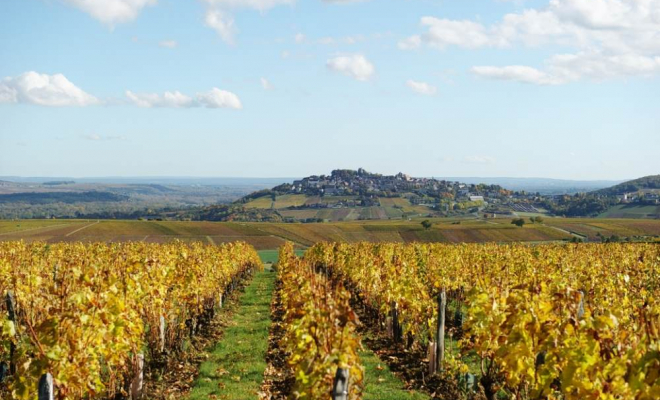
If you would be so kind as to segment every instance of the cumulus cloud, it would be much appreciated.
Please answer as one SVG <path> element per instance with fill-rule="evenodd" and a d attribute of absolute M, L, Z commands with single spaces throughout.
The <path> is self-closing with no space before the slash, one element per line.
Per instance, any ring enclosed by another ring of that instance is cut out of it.
<path fill-rule="evenodd" d="M 403 50 L 410 50 L 419 48 L 422 44 L 422 39 L 420 35 L 414 35 L 409 37 L 398 42 L 398 47 Z"/>
<path fill-rule="evenodd" d="M 596 79 L 605 79 L 623 76 L 649 76 L 659 73 L 658 60 L 660 56 L 660 0 L 551 0 L 548 6 L 540 9 L 527 9 L 521 12 L 506 14 L 500 21 L 489 25 L 467 20 L 459 21 L 425 16 L 420 21 L 425 33 L 411 36 L 399 42 L 399 49 L 408 50 L 423 46 L 442 49 L 452 46 L 473 49 L 488 47 L 501 48 L 520 46 L 562 46 L 576 49 L 573 53 L 555 55 L 546 60 L 544 69 L 516 65 L 475 67 L 472 71 L 481 76 L 539 84 L 562 84 L 585 78 Z"/>
<path fill-rule="evenodd" d="M 235 43 L 235 36 L 238 30 L 234 22 L 233 14 L 236 10 L 245 9 L 257 10 L 263 12 L 280 5 L 287 5 L 294 4 L 296 0 L 201 0 L 206 4 L 205 24 L 216 31 L 225 42 L 232 45 Z"/>
<path fill-rule="evenodd" d="M 178 91 L 170 92 L 168 91 L 161 95 L 156 93 L 135 93 L 131 91 L 126 91 L 127 98 L 134 104 L 140 107 L 149 108 L 189 108 L 196 107 L 241 109 L 242 105 L 238 96 L 231 92 L 222 90 L 217 88 L 214 88 L 207 92 L 196 93 L 195 98 L 186 95 Z"/>
<path fill-rule="evenodd" d="M 206 7 L 205 24 L 217 31 L 223 40 L 229 44 L 234 44 L 237 30 L 234 23 L 233 14 L 238 11 L 243 10 L 255 10 L 264 13 L 269 10 L 279 6 L 296 4 L 296 0 L 202 0 Z M 342 4 L 353 3 L 366 0 L 323 0 L 323 2 L 333 4 Z M 295 38 L 296 43 L 303 43 L 306 37 L 302 34 L 298 34 Z M 76 0 L 80 2 L 86 0 Z"/>
<path fill-rule="evenodd" d="M 294 41 L 299 44 L 304 43 L 306 39 L 306 36 L 302 33 L 297 33 L 294 37 Z"/>
<path fill-rule="evenodd" d="M 160 47 L 170 48 L 174 48 L 178 46 L 178 45 L 177 41 L 173 40 L 166 40 L 159 42 L 159 44 Z"/>
<path fill-rule="evenodd" d="M 422 17 L 421 24 L 429 29 L 424 38 L 430 46 L 442 49 L 451 45 L 459 46 L 469 48 L 476 48 L 494 44 L 493 41 L 498 41 L 497 37 L 490 35 L 485 27 L 479 23 L 466 20 L 460 21 L 456 21 L 445 19 L 440 19 L 433 17 Z"/>
<path fill-rule="evenodd" d="M 351 77 L 360 81 L 365 81 L 371 78 L 375 72 L 375 67 L 364 55 L 358 54 L 352 55 L 341 55 L 327 60 L 326 67 L 331 70 Z"/>
<path fill-rule="evenodd" d="M 471 68 L 473 73 L 481 77 L 492 79 L 518 81 L 518 82 L 545 85 L 551 85 L 565 83 L 563 80 L 551 76 L 546 73 L 532 67 L 515 65 L 513 66 L 498 67 L 488 66 L 479 66 Z"/>
<path fill-rule="evenodd" d="M 263 77 L 261 79 L 260 77 L 261 84 L 264 90 L 273 90 L 274 88 L 274 87 L 269 80 Z"/>
<path fill-rule="evenodd" d="M 546 62 L 547 66 L 545 71 L 527 66 L 477 66 L 470 69 L 474 74 L 481 77 L 500 80 L 507 80 L 542 85 L 560 85 L 586 78 L 601 80 L 624 76 L 650 76 L 660 73 L 660 56 L 650 57 L 633 54 L 609 55 L 598 52 L 581 52 L 576 54 L 562 54 L 553 56 Z"/>
<path fill-rule="evenodd" d="M 233 45 L 235 42 L 234 38 L 237 31 L 235 26 L 233 17 L 218 9 L 210 9 L 206 11 L 205 20 L 205 25 L 215 30 L 226 43 Z"/>
<path fill-rule="evenodd" d="M 130 90 L 126 91 L 126 95 L 131 102 L 140 107 L 150 108 L 154 107 L 183 108 L 192 107 L 194 104 L 194 99 L 178 91 L 170 92 L 166 92 L 162 95 L 154 93 L 135 93 Z"/>
<path fill-rule="evenodd" d="M 98 99 L 79 88 L 67 79 L 64 75 L 60 74 L 48 75 L 30 71 L 13 78 L 11 77 L 4 78 L 0 83 L 0 103 L 24 103 L 45 106 L 85 106 L 101 103 Z"/>
<path fill-rule="evenodd" d="M 425 82 L 421 82 L 412 80 L 408 80 L 406 83 L 409 88 L 415 92 L 419 94 L 430 96 L 437 94 L 437 88 Z"/>
<path fill-rule="evenodd" d="M 207 108 L 223 108 L 242 109 L 242 104 L 237 95 L 231 92 L 218 89 L 214 87 L 211 91 L 197 94 L 197 99 L 198 103 Z"/>
<path fill-rule="evenodd" d="M 94 18 L 109 26 L 113 26 L 119 23 L 124 23 L 135 19 L 143 8 L 147 6 L 155 5 L 158 0 L 63 0 L 64 2 L 81 10 L 90 15 Z"/>

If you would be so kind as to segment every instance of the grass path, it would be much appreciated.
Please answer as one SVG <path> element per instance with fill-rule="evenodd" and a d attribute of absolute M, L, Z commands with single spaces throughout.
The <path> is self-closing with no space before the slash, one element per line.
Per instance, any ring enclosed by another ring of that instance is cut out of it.
<path fill-rule="evenodd" d="M 239 300 L 238 307 L 232 318 L 230 325 L 226 328 L 223 338 L 211 351 L 209 358 L 200 367 L 200 373 L 189 396 L 189 400 L 228 399 L 234 400 L 257 399 L 266 366 L 265 357 L 268 344 L 268 338 L 270 323 L 270 306 L 275 277 L 275 273 L 268 269 L 256 273 L 252 281 Z"/>
<path fill-rule="evenodd" d="M 382 362 L 371 350 L 364 346 L 365 349 L 359 353 L 360 359 L 365 369 L 365 377 L 364 381 L 365 385 L 363 400 L 426 400 L 431 398 L 428 395 L 418 392 L 406 390 L 401 380 L 394 375 L 389 369 L 386 363 Z"/>
<path fill-rule="evenodd" d="M 225 399 L 230 400 L 257 400 L 267 364 L 265 360 L 270 324 L 270 308 L 276 275 L 268 266 L 265 271 L 256 273 L 253 279 L 239 300 L 231 321 L 222 338 L 210 352 L 209 358 L 200 367 L 200 373 L 187 400 Z M 364 400 L 424 400 L 430 398 L 422 393 L 406 391 L 403 384 L 373 352 L 364 345 L 364 350 L 360 352 L 360 357 L 365 369 L 365 381 Z M 260 255 L 267 263 L 276 260 L 277 255 L 260 251 Z"/>

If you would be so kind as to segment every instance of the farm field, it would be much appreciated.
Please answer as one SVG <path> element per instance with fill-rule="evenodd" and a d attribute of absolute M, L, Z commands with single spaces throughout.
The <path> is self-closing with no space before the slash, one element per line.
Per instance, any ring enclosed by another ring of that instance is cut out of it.
<path fill-rule="evenodd" d="M 524 246 L 416 244 L 344 244 L 322 243 L 308 250 L 302 262 L 289 257 L 287 267 L 303 271 L 321 270 L 343 282 L 335 291 L 347 287 L 356 298 L 343 321 L 350 320 L 351 311 L 356 311 L 366 325 L 386 322 L 387 350 L 405 346 L 408 359 L 403 370 L 409 380 L 427 377 L 425 385 L 443 398 L 472 399 L 471 390 L 484 393 L 486 399 L 655 399 L 660 386 L 656 373 L 660 359 L 657 350 L 659 336 L 656 329 L 659 306 L 655 281 L 660 259 L 659 247 L 651 244 L 589 244 Z M 438 369 L 446 369 L 450 374 L 440 374 L 438 383 L 432 373 Z M 429 369 L 413 370 L 420 363 Z M 319 306 L 332 312 L 332 304 Z M 639 284 L 649 289 L 638 290 Z"/>
<path fill-rule="evenodd" d="M 641 206 L 627 205 L 617 205 L 612 207 L 605 212 L 599 215 L 599 218 L 660 218 L 660 205 Z"/>
<path fill-rule="evenodd" d="M 599 240 L 598 233 L 604 236 L 635 237 L 649 237 L 660 236 L 660 220 L 620 219 L 582 219 L 546 218 L 543 224 L 528 224 L 521 228 L 513 226 L 510 219 L 470 220 L 435 219 L 432 229 L 424 230 L 418 220 L 354 221 L 304 224 L 296 223 L 255 223 L 101 220 L 34 220 L 0 221 L 0 241 L 23 240 L 28 242 L 43 241 L 50 243 L 79 241 L 86 242 L 114 242 L 137 241 L 152 243 L 165 243 L 177 240 L 185 242 L 199 241 L 211 244 L 225 243 L 239 240 L 247 242 L 258 250 L 277 249 L 286 241 L 293 241 L 300 249 L 322 241 L 353 242 L 365 241 L 372 242 L 432 242 L 451 243 L 514 242 L 518 241 L 541 242 L 568 240 L 573 238 L 572 232 L 592 240 Z"/>
<path fill-rule="evenodd" d="M 307 196 L 303 195 L 282 195 L 276 197 L 273 203 L 271 196 L 265 196 L 257 198 L 245 204 L 245 208 L 255 208 L 268 209 L 272 208 L 277 209 L 284 209 L 290 207 L 296 207 L 301 206 L 305 204 L 307 200 Z"/>
<path fill-rule="evenodd" d="M 621 237 L 648 236 L 660 236 L 660 220 L 626 219 L 556 219 L 545 219 L 545 225 L 563 229 L 567 231 L 574 232 L 587 237 L 591 240 L 597 240 L 599 232 L 602 236 L 609 237 L 613 235 Z"/>
<path fill-rule="evenodd" d="M 358 196 L 308 196 L 300 194 L 278 195 L 274 202 L 271 196 L 263 196 L 246 203 L 245 207 L 251 209 L 276 209 L 283 217 L 298 220 L 317 219 L 329 221 L 351 221 L 360 219 L 379 220 L 400 219 L 405 216 L 425 216 L 433 211 L 428 207 L 421 205 L 414 205 L 406 198 L 379 198 L 379 205 L 368 207 L 346 206 L 345 202 L 354 202 L 358 200 Z M 288 209 L 291 207 L 304 207 L 300 209 Z M 320 205 L 328 206 L 323 208 L 316 208 Z"/>
<path fill-rule="evenodd" d="M 286 274 L 289 269 L 276 271 L 269 267 L 283 252 L 263 251 L 258 255 L 267 262 L 265 268 L 252 247 L 239 243 L 216 247 L 181 243 L 160 245 L 140 243 L 104 244 L 63 243 L 52 245 L 42 243 L 0 242 L 0 293 L 5 293 L 7 299 L 0 308 L 0 399 L 68 399 L 72 400 L 122 398 L 123 388 L 129 388 L 130 397 L 154 400 L 189 399 L 290 399 L 293 391 L 314 391 L 313 399 L 321 399 L 331 389 L 334 372 L 346 362 L 329 353 L 330 348 L 351 352 L 350 398 L 368 400 L 426 400 L 430 396 L 412 389 L 388 368 L 375 352 L 361 344 L 354 314 L 347 319 L 346 330 L 338 329 L 334 319 L 325 319 L 316 312 L 329 305 L 336 317 L 343 318 L 350 307 L 345 289 L 323 293 L 320 286 L 299 286 L 302 273 Z M 325 335 L 324 345 L 307 349 L 298 344 L 300 322 L 311 324 L 311 333 Z M 285 348 L 294 349 L 306 359 L 289 358 L 288 364 L 278 363 L 273 354 Z M 302 300 L 282 305 L 284 290 Z M 271 384 L 272 376 L 295 382 L 295 386 Z M 294 260 L 303 255 L 290 244 L 283 246 Z M 287 333 L 286 341 L 273 334 L 283 328 Z M 44 398 L 44 391 L 55 395 Z M 325 328 L 314 329 L 317 322 Z"/>

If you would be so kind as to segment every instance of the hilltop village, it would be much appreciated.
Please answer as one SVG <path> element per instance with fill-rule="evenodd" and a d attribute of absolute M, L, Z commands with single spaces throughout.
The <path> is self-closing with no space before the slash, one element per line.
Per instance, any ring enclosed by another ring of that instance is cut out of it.
<path fill-rule="evenodd" d="M 280 185 L 272 190 L 282 193 L 291 194 L 303 194 L 309 196 L 357 196 L 369 198 L 384 197 L 399 197 L 405 193 L 413 203 L 419 203 L 426 197 L 440 199 L 458 199 L 476 201 L 494 200 L 508 198 L 514 192 L 508 191 L 497 185 L 473 185 L 430 178 L 417 178 L 401 173 L 389 176 L 367 172 L 363 169 L 355 170 L 333 170 L 330 175 L 314 175 L 295 181 L 291 184 Z"/>

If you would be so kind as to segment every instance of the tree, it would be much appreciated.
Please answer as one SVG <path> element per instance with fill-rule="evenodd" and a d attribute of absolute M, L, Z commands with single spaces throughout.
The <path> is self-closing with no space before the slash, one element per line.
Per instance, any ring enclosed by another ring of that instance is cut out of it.
<path fill-rule="evenodd" d="M 543 223 L 544 221 L 544 219 L 540 216 L 536 216 L 534 219 L 536 223 Z"/>
<path fill-rule="evenodd" d="M 525 224 L 525 220 L 521 218 L 517 218 L 519 219 L 513 219 L 511 223 L 519 227 L 523 227 Z"/>
<path fill-rule="evenodd" d="M 421 224 L 424 228 L 426 230 L 430 229 L 432 227 L 433 223 L 429 220 L 425 220 L 421 222 Z"/>

